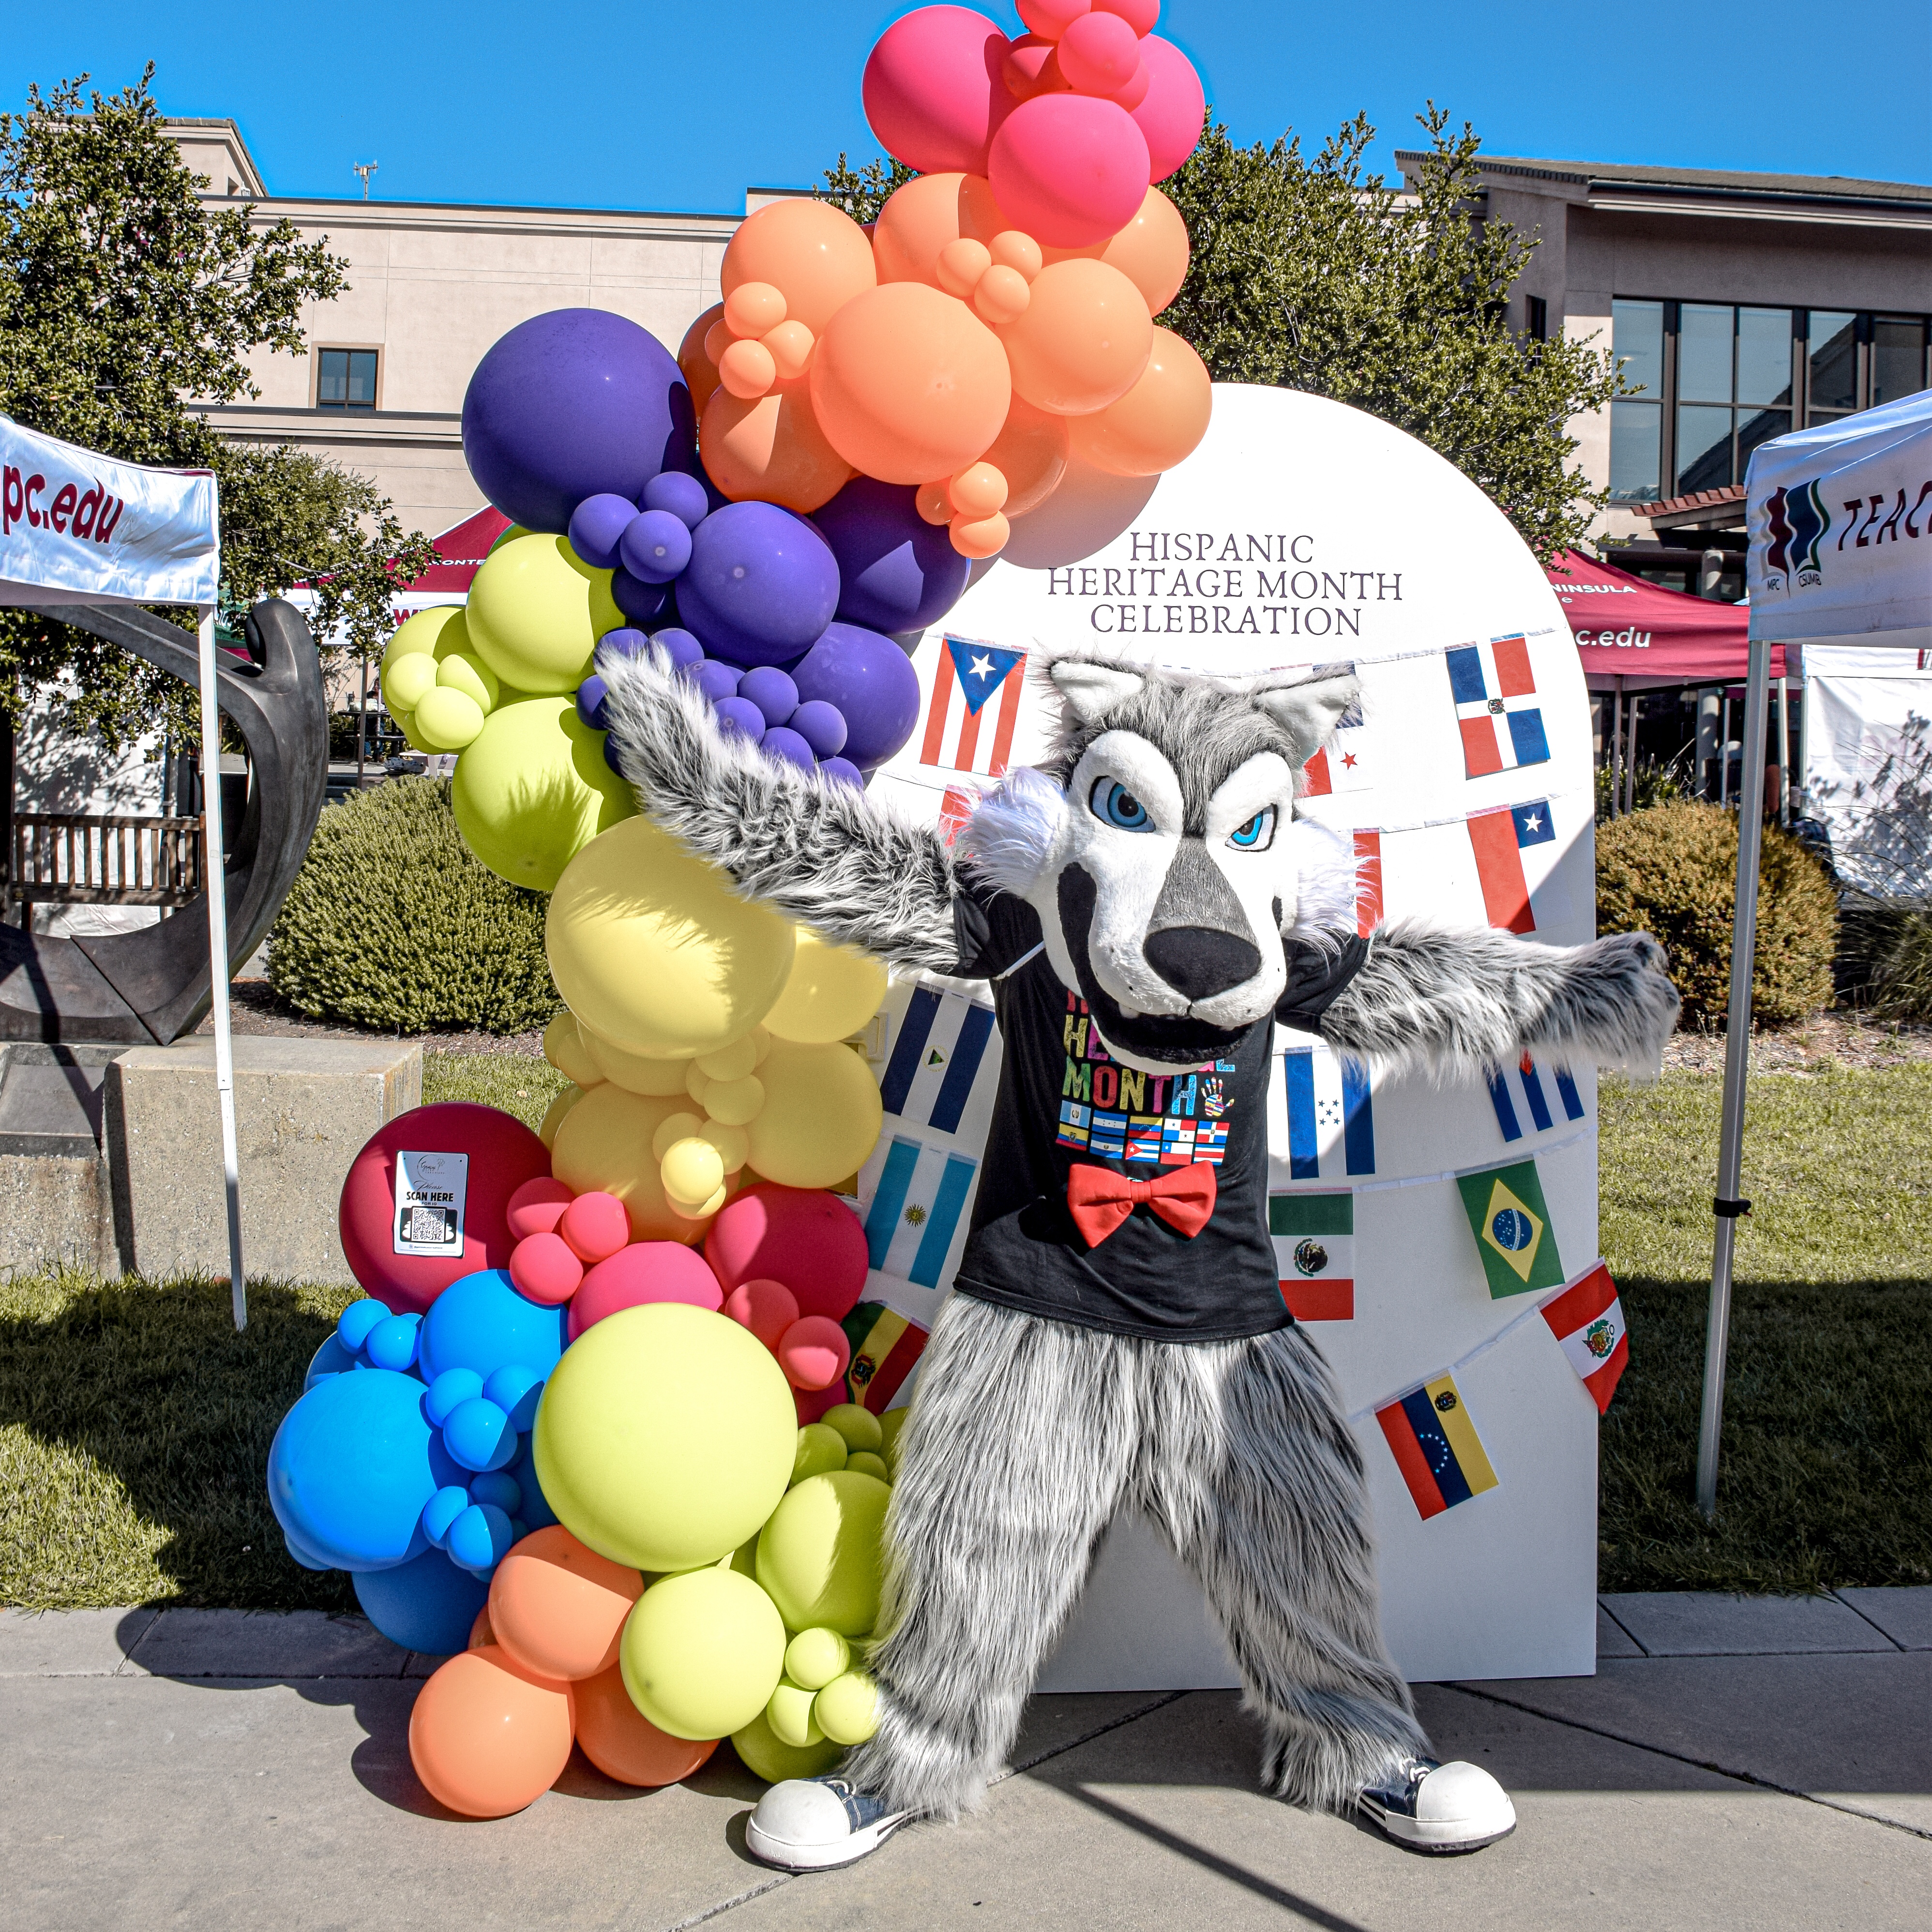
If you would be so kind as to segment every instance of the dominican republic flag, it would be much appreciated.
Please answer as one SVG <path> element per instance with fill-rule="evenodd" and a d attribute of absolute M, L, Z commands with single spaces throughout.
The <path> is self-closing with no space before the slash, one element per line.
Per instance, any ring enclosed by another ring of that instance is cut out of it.
<path fill-rule="evenodd" d="M 1007 769 L 1019 708 L 1026 654 L 946 635 L 938 657 L 924 726 L 920 762 L 924 765 L 999 777 Z"/>
<path fill-rule="evenodd" d="M 1606 1413 L 1617 1384 L 1629 1360 L 1627 1327 L 1616 1287 L 1604 1263 L 1599 1260 L 1587 1273 L 1543 1306 L 1540 1312 L 1601 1413 Z"/>
<path fill-rule="evenodd" d="M 983 1133 L 997 1087 L 999 1062 L 992 1008 L 956 993 L 918 986 L 913 989 L 898 1026 L 880 1083 L 883 1111 L 910 1126 L 923 1127 L 949 1136 L 958 1134 L 970 1111 L 973 1123 Z"/>
<path fill-rule="evenodd" d="M 861 1301 L 847 1315 L 842 1324 L 850 1348 L 850 1361 L 845 1379 L 848 1397 L 852 1402 L 877 1413 L 884 1411 L 924 1351 L 928 1331 L 880 1301 Z"/>
<path fill-rule="evenodd" d="M 1426 1520 L 1498 1486 L 1498 1480 L 1451 1375 L 1445 1374 L 1376 1412 L 1376 1417 L 1420 1514 Z"/>
<path fill-rule="evenodd" d="M 1488 1085 L 1499 1129 L 1505 1142 L 1514 1142 L 1524 1137 L 1526 1118 L 1532 1131 L 1549 1131 L 1556 1124 L 1550 1090 L 1543 1071 L 1526 1053 L 1516 1068 L 1514 1090 L 1510 1073 L 1499 1068 L 1489 1076 Z M 1568 1121 L 1583 1120 L 1586 1109 L 1572 1076 L 1567 1068 L 1556 1067 L 1548 1071 L 1557 1101 Z"/>
<path fill-rule="evenodd" d="M 1547 801 L 1540 801 L 1471 814 L 1466 821 L 1489 922 L 1493 926 L 1520 935 L 1537 930 L 1522 857 L 1523 849 L 1554 841 L 1556 835 Z"/>
<path fill-rule="evenodd" d="M 1358 936 L 1368 937 L 1382 921 L 1384 913 L 1384 880 L 1381 831 L 1370 828 L 1358 828 L 1352 835 L 1355 870 L 1354 900 Z"/>
<path fill-rule="evenodd" d="M 976 1173 L 976 1161 L 948 1149 L 902 1136 L 882 1140 L 860 1173 L 859 1188 L 871 1269 L 932 1290 L 940 1285 L 954 1238 L 963 1223 Z"/>
<path fill-rule="evenodd" d="M 1354 1195 L 1343 1193 L 1274 1194 L 1268 1199 L 1269 1227 L 1276 1260 L 1280 1291 L 1288 1310 L 1298 1321 L 1351 1321 L 1354 1315 Z"/>
<path fill-rule="evenodd" d="M 1270 1085 L 1270 1146 L 1276 1160 L 1286 1151 L 1291 1179 L 1329 1179 L 1373 1174 L 1376 1167 L 1371 1078 L 1366 1065 L 1352 1058 L 1337 1056 L 1324 1044 L 1288 1050 L 1282 1056 L 1281 1077 Z"/>
<path fill-rule="evenodd" d="M 1448 649 L 1445 656 L 1468 779 L 1549 761 L 1550 753 L 1526 638 L 1520 634 Z"/>

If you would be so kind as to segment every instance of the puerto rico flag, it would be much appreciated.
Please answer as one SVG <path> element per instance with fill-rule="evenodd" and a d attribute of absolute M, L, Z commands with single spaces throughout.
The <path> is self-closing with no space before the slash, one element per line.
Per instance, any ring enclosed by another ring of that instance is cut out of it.
<path fill-rule="evenodd" d="M 1584 1275 L 1543 1306 L 1540 1312 L 1601 1414 L 1607 1412 L 1615 1389 L 1629 1361 L 1627 1327 L 1616 1287 L 1604 1263 L 1600 1260 Z"/>
<path fill-rule="evenodd" d="M 920 762 L 926 766 L 998 777 L 1007 770 L 1020 705 L 1026 654 L 946 635 L 938 654 L 923 729 Z"/>
<path fill-rule="evenodd" d="M 999 1060 L 994 1012 L 992 1007 L 953 993 L 919 985 L 911 989 L 896 1029 L 880 1085 L 883 1111 L 908 1125 L 952 1137 L 963 1131 L 981 1138 L 988 1122 L 998 1083 Z"/>
<path fill-rule="evenodd" d="M 1291 1044 L 1282 1054 L 1280 1077 L 1269 1083 L 1270 1149 L 1275 1161 L 1286 1158 L 1290 1179 L 1329 1179 L 1374 1174 L 1376 1161 L 1371 1077 L 1366 1065 L 1353 1058 L 1336 1055 L 1324 1044 L 1300 1047 Z"/>
<path fill-rule="evenodd" d="M 1540 801 L 1471 814 L 1466 822 L 1489 922 L 1493 926 L 1520 935 L 1536 930 L 1530 891 L 1524 872 L 1522 852 L 1533 846 L 1554 842 L 1556 836 L 1547 801 Z"/>
<path fill-rule="evenodd" d="M 1488 1085 L 1498 1124 L 1505 1143 L 1523 1139 L 1526 1122 L 1530 1131 L 1546 1131 L 1556 1124 L 1555 1106 L 1560 1106 L 1564 1117 L 1571 1123 L 1584 1119 L 1586 1109 L 1574 1080 L 1567 1067 L 1540 1069 L 1526 1053 L 1516 1069 L 1514 1082 L 1509 1071 L 1498 1068 L 1489 1076 Z"/>
<path fill-rule="evenodd" d="M 1375 1414 L 1420 1514 L 1425 1521 L 1499 1485 L 1498 1481 L 1451 1375 L 1446 1373 Z"/>
<path fill-rule="evenodd" d="M 1520 634 L 1448 649 L 1445 657 L 1468 779 L 1549 761 L 1550 753 L 1526 638 Z"/>

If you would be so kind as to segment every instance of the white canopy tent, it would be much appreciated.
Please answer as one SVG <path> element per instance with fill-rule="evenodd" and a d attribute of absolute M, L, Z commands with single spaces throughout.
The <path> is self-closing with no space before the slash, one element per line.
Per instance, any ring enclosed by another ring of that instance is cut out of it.
<path fill-rule="evenodd" d="M 27 429 L 0 416 L 0 605 L 20 606 L 123 604 L 190 605 L 196 608 L 212 992 L 232 1305 L 236 1328 L 246 1326 L 246 1303 L 240 1233 L 238 1155 L 230 1013 L 227 907 L 222 881 L 223 850 L 214 628 L 219 576 L 219 513 L 216 479 L 209 470 L 168 470 L 121 461 Z"/>
<path fill-rule="evenodd" d="M 1746 482 L 1750 622 L 1736 897 L 1715 1213 L 1716 1221 L 1697 1474 L 1698 1505 L 1714 1516 L 1737 1217 L 1750 1206 L 1739 1197 L 1765 777 L 1769 659 L 1774 643 L 1850 645 L 1922 652 L 1932 648 L 1932 390 L 1838 421 L 1794 432 L 1760 445 L 1751 455 Z"/>

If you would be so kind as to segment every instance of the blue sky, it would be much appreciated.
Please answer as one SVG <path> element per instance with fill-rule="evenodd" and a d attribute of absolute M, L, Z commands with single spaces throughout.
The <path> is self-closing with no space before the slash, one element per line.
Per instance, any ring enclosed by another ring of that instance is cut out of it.
<path fill-rule="evenodd" d="M 28 84 L 84 70 L 118 87 L 152 57 L 164 112 L 236 119 L 274 194 L 354 196 L 353 162 L 378 160 L 378 198 L 737 212 L 746 185 L 805 185 L 841 150 L 876 154 L 859 102 L 862 59 L 882 26 L 908 8 L 857 0 L 776 6 L 765 0 L 505 5 L 339 0 L 328 8 L 279 8 L 204 0 L 191 8 L 96 0 L 86 7 L 13 8 L 0 58 L 0 106 L 18 107 Z M 1171 0 L 1160 28 L 1195 58 L 1217 113 L 1243 141 L 1273 137 L 1288 125 L 1315 137 L 1364 107 L 1382 131 L 1377 159 L 1413 142 L 1413 115 L 1430 96 L 1474 123 L 1490 152 L 1594 161 L 1932 180 L 1932 14 L 1921 0 L 1872 0 L 1848 13 L 1796 0 L 1760 0 L 1740 14 L 1625 8 L 1560 9 L 1526 0 L 1391 0 L 1355 8 L 1254 0 Z M 1010 6 L 984 8 L 1016 32 Z"/>

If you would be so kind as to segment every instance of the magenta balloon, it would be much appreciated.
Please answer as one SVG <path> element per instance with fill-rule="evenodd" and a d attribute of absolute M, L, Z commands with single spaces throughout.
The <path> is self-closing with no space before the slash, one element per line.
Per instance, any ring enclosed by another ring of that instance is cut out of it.
<path fill-rule="evenodd" d="M 1004 83 L 1001 67 L 1009 44 L 1000 26 L 982 14 L 954 5 L 922 8 L 893 22 L 874 45 L 863 71 L 862 101 L 868 122 L 882 145 L 896 158 L 920 173 L 958 171 L 984 175 L 988 140 L 1015 102 Z"/>
<path fill-rule="evenodd" d="M 1110 95 L 1120 91 L 1132 79 L 1139 62 L 1138 39 L 1132 28 L 1117 14 L 1098 11 L 1075 17 L 1058 43 L 1058 60 L 1062 75 L 1076 92 L 1094 95 Z"/>
<path fill-rule="evenodd" d="M 1016 107 L 1000 126 L 991 145 L 987 173 L 1000 210 L 1016 227 L 1051 247 L 1078 248 L 1112 236 L 1130 221 L 1142 204 L 1149 182 L 1148 143 L 1133 116 L 1112 102 L 1082 95 L 1057 92 L 1039 95 Z"/>
<path fill-rule="evenodd" d="M 1194 151 L 1202 132 L 1206 108 L 1204 92 L 1198 74 L 1180 49 L 1158 35 L 1149 35 L 1141 42 L 1141 55 L 1150 79 L 1148 93 L 1131 115 L 1145 139 L 1150 159 L 1150 182 L 1162 182 L 1176 171 Z"/>

